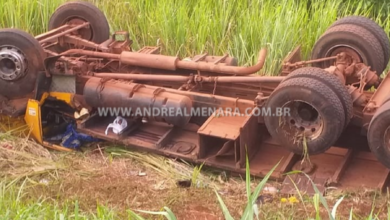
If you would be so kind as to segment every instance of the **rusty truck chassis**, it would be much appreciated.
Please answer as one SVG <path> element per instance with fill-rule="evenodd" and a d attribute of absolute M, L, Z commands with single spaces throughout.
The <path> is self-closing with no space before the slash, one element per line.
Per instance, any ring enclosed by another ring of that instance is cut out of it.
<path fill-rule="evenodd" d="M 260 49 L 257 63 L 249 67 L 237 66 L 237 60 L 229 55 L 213 56 L 206 53 L 191 58 L 181 59 L 175 56 L 167 56 L 159 54 L 159 47 L 146 46 L 137 51 L 132 50 L 128 32 L 121 31 L 116 32 L 106 41 L 98 43 L 88 40 L 83 36 L 90 28 L 90 22 L 70 22 L 35 37 L 47 55 L 44 61 L 44 69 L 34 91 L 23 97 L 22 102 L 32 98 L 39 100 L 44 92 L 67 92 L 66 84 L 61 82 L 70 82 L 74 89 L 69 89 L 74 95 L 72 102 L 75 112 L 87 107 L 91 114 L 87 119 L 76 120 L 78 131 L 109 142 L 118 143 L 138 149 L 165 155 L 240 173 L 245 172 L 246 155 L 249 155 L 251 174 L 262 177 L 281 159 L 281 164 L 271 177 L 281 180 L 285 178 L 283 174 L 294 168 L 308 169 L 302 166 L 302 156 L 284 149 L 276 139 L 270 135 L 264 123 L 264 117 L 255 114 L 256 108 L 266 107 L 267 100 L 280 83 L 284 81 L 289 74 L 303 67 L 327 62 L 328 64 L 323 70 L 336 77 L 345 85 L 353 103 L 353 118 L 332 148 L 320 155 L 312 155 L 320 164 L 324 155 L 336 155 L 339 162 L 331 165 L 327 162 L 320 169 L 324 174 L 318 174 L 316 181 L 324 186 L 340 184 L 341 177 L 346 171 L 348 161 L 354 160 L 352 155 L 365 141 L 368 127 L 375 113 L 388 100 L 389 74 L 382 80 L 372 68 L 363 62 L 360 54 L 348 47 L 331 56 L 310 60 L 302 61 L 299 46 L 284 59 L 281 71 L 278 76 L 262 76 L 255 74 L 262 69 L 266 58 L 266 49 Z M 119 135 L 113 133 L 105 134 L 106 126 L 114 120 L 114 116 L 100 117 L 95 110 L 100 107 L 127 107 L 129 106 L 169 106 L 186 109 L 199 107 L 226 108 L 238 108 L 242 114 L 248 108 L 253 110 L 249 115 L 218 117 L 214 114 L 204 117 L 175 117 L 171 118 L 157 117 L 127 117 L 129 127 Z M 369 155 L 359 153 L 359 157 L 368 160 L 386 175 L 371 179 L 370 183 L 383 188 L 387 186 L 388 170 Z M 21 104 L 8 99 L 2 113 L 12 115 Z M 310 165 L 307 173 L 315 172 Z M 368 91 L 369 87 L 377 88 L 374 92 Z M 353 175 L 348 178 L 360 180 Z M 11 113 L 6 109 L 13 109 Z M 311 159 L 315 165 L 316 160 Z"/>

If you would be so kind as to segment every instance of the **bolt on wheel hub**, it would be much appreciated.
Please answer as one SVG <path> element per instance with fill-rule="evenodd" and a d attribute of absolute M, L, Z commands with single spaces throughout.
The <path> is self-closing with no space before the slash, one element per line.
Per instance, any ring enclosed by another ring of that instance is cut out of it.
<path fill-rule="evenodd" d="M 25 58 L 21 51 L 11 46 L 5 46 L 0 48 L 0 78 L 4 80 L 10 81 L 11 80 L 15 80 L 23 76 L 27 67 L 27 63 Z"/>
<path fill-rule="evenodd" d="M 291 109 L 290 114 L 287 118 L 290 125 L 290 128 L 304 134 L 306 138 L 310 139 L 314 139 L 318 137 L 321 133 L 323 129 L 323 120 L 319 114 L 319 113 L 314 107 L 307 103 L 299 101 L 294 101 L 289 103 L 286 107 L 288 107 Z"/>

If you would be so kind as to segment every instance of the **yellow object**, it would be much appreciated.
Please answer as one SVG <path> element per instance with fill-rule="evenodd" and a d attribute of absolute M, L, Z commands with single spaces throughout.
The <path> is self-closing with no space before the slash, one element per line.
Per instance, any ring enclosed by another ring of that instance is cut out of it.
<path fill-rule="evenodd" d="M 44 103 L 47 98 L 50 97 L 56 98 L 57 100 L 61 100 L 65 102 L 70 106 L 74 107 L 72 102 L 73 94 L 67 93 L 52 92 L 50 93 L 44 93 L 39 101 L 33 99 L 29 99 L 27 105 L 26 111 L 24 119 L 30 130 L 30 134 L 32 138 L 45 147 L 57 150 L 66 151 L 73 151 L 73 150 L 49 143 L 43 141 L 42 123 L 41 116 L 41 107 Z"/>
<path fill-rule="evenodd" d="M 43 134 L 42 133 L 41 114 L 40 104 L 37 100 L 29 99 L 26 110 L 25 119 L 26 123 L 30 129 L 31 134 L 33 139 L 35 139 L 38 143 L 43 144 L 42 139 Z"/>
<path fill-rule="evenodd" d="M 286 198 L 281 198 L 280 202 L 283 203 L 287 203 L 287 202 L 291 204 L 295 203 L 299 203 L 299 200 L 294 196 L 290 197 L 288 199 Z"/>
<path fill-rule="evenodd" d="M 40 105 L 42 105 L 47 98 L 50 97 L 56 98 L 57 100 L 61 100 L 63 101 L 72 107 L 74 107 L 72 102 L 73 98 L 74 95 L 71 93 L 65 93 L 55 92 L 51 92 L 49 93 L 44 93 L 40 101 Z"/>
<path fill-rule="evenodd" d="M 289 202 L 292 203 L 299 203 L 299 200 L 294 196 L 293 196 L 289 198 Z"/>
<path fill-rule="evenodd" d="M 55 150 L 62 151 L 72 152 L 74 150 L 72 149 L 66 148 L 61 146 L 49 143 L 44 141 L 42 145 L 45 147 Z"/>

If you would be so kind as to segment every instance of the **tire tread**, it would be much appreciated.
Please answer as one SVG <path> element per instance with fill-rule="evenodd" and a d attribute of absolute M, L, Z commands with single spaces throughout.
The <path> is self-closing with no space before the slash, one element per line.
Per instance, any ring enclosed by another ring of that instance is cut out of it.
<path fill-rule="evenodd" d="M 347 89 L 337 77 L 322 69 L 317 67 L 304 67 L 293 71 L 288 75 L 284 81 L 295 78 L 299 77 L 303 77 L 314 78 L 320 81 L 325 84 L 335 92 L 338 97 L 342 102 L 345 115 L 345 122 L 346 122 L 344 127 L 347 127 L 350 121 L 353 116 L 353 103 L 352 98 Z"/>
<path fill-rule="evenodd" d="M 335 21 L 329 28 L 331 28 L 338 25 L 347 24 L 353 24 L 358 25 L 366 29 L 376 36 L 380 43 L 381 43 L 384 54 L 385 63 L 386 65 L 389 61 L 390 53 L 390 44 L 388 35 L 385 32 L 381 26 L 377 23 L 375 21 L 363 16 L 351 15 L 353 16 L 349 16 L 341 18 L 340 19 Z"/>
<path fill-rule="evenodd" d="M 317 79 L 313 78 L 305 77 L 298 77 L 285 81 L 281 82 L 271 95 L 267 101 L 266 106 L 273 108 L 272 106 L 276 95 L 284 90 L 305 89 L 310 91 L 316 94 L 322 98 L 322 100 L 332 106 L 332 114 L 335 116 L 331 119 L 336 123 L 340 123 L 340 126 L 337 126 L 335 130 L 329 133 L 328 132 L 329 136 L 325 136 L 323 135 L 317 138 L 316 141 L 321 143 L 314 147 L 308 142 L 308 148 L 309 154 L 317 154 L 322 153 L 331 147 L 337 140 L 340 136 L 343 130 L 345 123 L 345 113 L 341 102 L 335 92 L 331 89 L 325 84 Z M 267 129 L 272 136 L 277 139 L 283 139 L 276 131 L 277 127 L 274 127 L 275 123 L 270 117 L 265 117 L 264 119 Z M 281 143 L 296 154 L 301 154 L 303 149 L 297 149 L 297 145 L 296 147 L 292 142 L 287 143 Z M 273 107 L 279 107 L 278 105 Z"/>

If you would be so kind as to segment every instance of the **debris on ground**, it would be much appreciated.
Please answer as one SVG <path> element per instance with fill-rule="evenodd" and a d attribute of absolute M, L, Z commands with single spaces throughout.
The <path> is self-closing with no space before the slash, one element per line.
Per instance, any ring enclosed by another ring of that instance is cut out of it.
<path fill-rule="evenodd" d="M 61 141 L 60 145 L 67 148 L 78 149 L 82 146 L 81 145 L 85 143 L 96 142 L 100 141 L 100 140 L 91 136 L 77 132 L 75 128 L 75 125 L 71 124 L 69 124 L 66 129 L 66 131 L 62 134 L 57 135 L 53 137 L 46 139 L 49 141 Z"/>
<path fill-rule="evenodd" d="M 177 185 L 180 187 L 184 187 L 186 188 L 191 187 L 192 184 L 191 180 L 179 180 L 178 182 L 177 180 Z"/>

